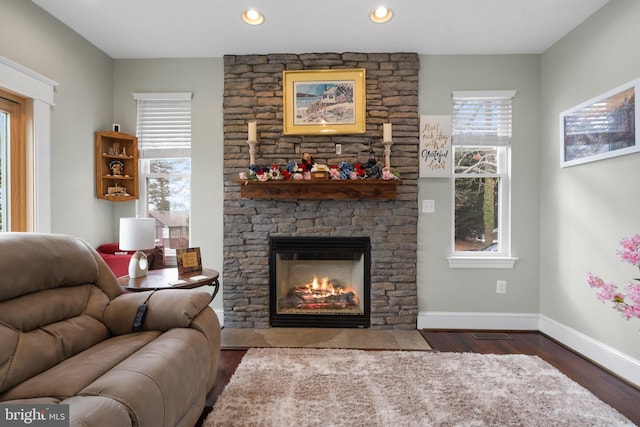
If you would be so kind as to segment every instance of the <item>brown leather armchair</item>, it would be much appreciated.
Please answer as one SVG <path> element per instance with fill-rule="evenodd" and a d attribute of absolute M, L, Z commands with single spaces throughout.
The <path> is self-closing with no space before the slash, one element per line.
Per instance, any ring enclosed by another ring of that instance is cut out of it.
<path fill-rule="evenodd" d="M 156 292 L 124 293 L 110 269 L 91 246 L 71 236 L 30 233 L 0 233 L 0 402 L 27 404 L 69 404 L 71 426 L 193 426 L 201 415 L 207 393 L 214 384 L 220 353 L 220 324 L 209 304 L 211 296 L 208 292 L 193 290 L 164 290 Z M 146 299 L 148 308 L 140 331 L 132 333 L 132 324 L 138 308 Z"/>

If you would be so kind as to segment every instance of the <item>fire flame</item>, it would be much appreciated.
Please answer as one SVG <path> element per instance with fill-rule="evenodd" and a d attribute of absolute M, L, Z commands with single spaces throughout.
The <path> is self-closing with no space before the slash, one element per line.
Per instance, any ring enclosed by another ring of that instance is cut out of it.
<path fill-rule="evenodd" d="M 359 298 L 355 290 L 340 286 L 335 286 L 327 276 L 320 280 L 315 274 L 311 282 L 293 287 L 289 291 L 286 298 L 283 299 L 283 304 L 293 304 L 288 307 L 292 307 L 306 309 L 343 309 L 359 305 Z M 291 301 L 286 299 L 290 297 L 294 299 Z"/>
<path fill-rule="evenodd" d="M 354 292 L 353 289 L 339 287 L 335 287 L 328 277 L 324 277 L 320 280 L 318 280 L 318 276 L 314 275 L 311 283 L 306 283 L 302 285 L 310 291 L 314 298 L 324 298 L 330 295 L 338 295 L 345 294 L 350 292 Z"/>
<path fill-rule="evenodd" d="M 323 296 L 332 295 L 336 295 L 340 294 L 345 293 L 345 289 L 341 288 L 335 288 L 329 278 L 327 277 L 322 278 L 320 282 L 318 281 L 318 277 L 314 274 L 312 282 L 303 285 L 308 289 L 314 292 L 317 296 L 318 292 L 316 291 L 324 291 Z"/>

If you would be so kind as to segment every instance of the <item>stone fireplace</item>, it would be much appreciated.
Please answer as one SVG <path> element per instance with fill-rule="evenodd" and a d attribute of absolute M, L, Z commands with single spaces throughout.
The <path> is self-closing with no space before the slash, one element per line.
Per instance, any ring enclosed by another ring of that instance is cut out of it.
<path fill-rule="evenodd" d="M 270 239 L 269 268 L 270 326 L 341 327 L 370 327 L 370 289 L 371 279 L 370 238 L 313 237 L 274 237 Z"/>
<path fill-rule="evenodd" d="M 418 312 L 416 275 L 418 206 L 417 196 L 419 132 L 418 93 L 419 58 L 413 53 L 316 53 L 310 54 L 236 55 L 225 56 L 224 125 L 224 262 L 222 274 L 224 322 L 226 328 L 265 328 L 277 325 L 280 319 L 273 319 L 270 309 L 276 302 L 270 294 L 270 240 L 274 238 L 367 238 L 370 243 L 369 290 L 356 291 L 359 304 L 368 296 L 369 320 L 357 321 L 375 329 L 416 329 Z M 383 160 L 382 131 L 383 123 L 393 123 L 393 143 L 390 163 L 400 174 L 402 180 L 393 198 L 379 199 L 355 196 L 347 199 L 332 197 L 330 186 L 324 195 L 311 199 L 259 196 L 243 197 L 237 175 L 249 169 L 249 150 L 247 142 L 247 122 L 251 120 L 257 120 L 258 144 L 255 155 L 257 165 L 284 165 L 292 160 L 299 160 L 304 152 L 310 153 L 317 162 L 329 165 L 347 162 L 366 162 L 372 149 L 378 160 Z M 366 133 L 352 135 L 283 135 L 282 116 L 282 70 L 366 68 Z M 306 286 L 314 277 L 294 279 L 293 288 Z M 336 144 L 342 146 L 341 154 L 336 154 Z M 322 282 L 323 274 L 319 272 L 317 281 Z M 356 261 L 351 269 L 359 268 Z"/>

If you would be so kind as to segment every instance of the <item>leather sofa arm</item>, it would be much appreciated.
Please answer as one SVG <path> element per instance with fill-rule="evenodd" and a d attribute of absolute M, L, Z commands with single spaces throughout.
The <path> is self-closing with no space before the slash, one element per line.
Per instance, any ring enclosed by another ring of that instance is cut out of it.
<path fill-rule="evenodd" d="M 213 309 L 205 309 L 194 319 L 190 326 L 192 328 L 202 333 L 207 339 L 211 356 L 211 367 L 207 384 L 207 390 L 211 390 L 214 384 L 217 375 L 217 371 L 220 358 L 221 338 L 221 327 L 217 316 Z"/>
<path fill-rule="evenodd" d="M 152 291 L 129 293 L 122 294 L 112 300 L 105 310 L 104 323 L 113 335 L 121 335 L 131 333 L 134 319 L 138 309 L 148 298 L 146 315 L 144 319 L 142 330 L 153 330 L 166 331 L 173 328 L 190 327 L 192 320 L 201 312 L 208 307 L 212 297 L 208 292 L 178 289 L 168 289 L 152 293 Z"/>

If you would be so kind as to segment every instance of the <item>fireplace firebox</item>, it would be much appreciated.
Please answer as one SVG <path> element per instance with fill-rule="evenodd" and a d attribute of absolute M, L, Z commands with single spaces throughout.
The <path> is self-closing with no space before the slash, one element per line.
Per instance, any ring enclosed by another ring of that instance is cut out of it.
<path fill-rule="evenodd" d="M 276 327 L 370 327 L 371 245 L 369 237 L 272 237 L 269 242 L 270 324 Z"/>

